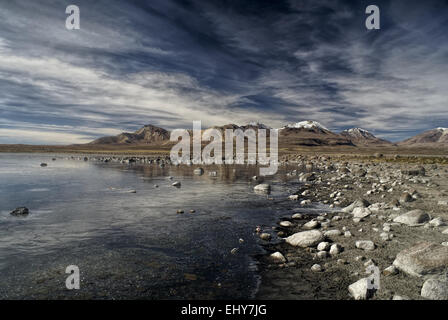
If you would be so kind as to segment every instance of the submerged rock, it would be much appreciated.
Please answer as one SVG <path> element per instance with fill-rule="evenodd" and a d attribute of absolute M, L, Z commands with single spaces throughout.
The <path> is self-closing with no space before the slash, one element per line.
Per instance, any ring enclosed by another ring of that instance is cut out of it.
<path fill-rule="evenodd" d="M 17 208 L 11 212 L 10 213 L 11 215 L 16 216 L 25 216 L 29 214 L 29 209 L 25 207 L 21 207 Z"/>
<path fill-rule="evenodd" d="M 259 184 L 255 186 L 254 189 L 255 192 L 265 193 L 269 193 L 271 190 L 271 186 L 268 184 Z"/>

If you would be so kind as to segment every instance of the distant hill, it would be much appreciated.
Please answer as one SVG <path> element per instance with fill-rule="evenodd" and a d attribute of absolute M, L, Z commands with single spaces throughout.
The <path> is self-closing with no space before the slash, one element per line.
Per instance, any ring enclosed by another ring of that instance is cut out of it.
<path fill-rule="evenodd" d="M 112 136 L 104 137 L 97 139 L 89 144 L 106 145 L 112 144 L 119 145 L 154 145 L 163 144 L 169 142 L 170 136 L 170 132 L 162 128 L 157 127 L 152 125 L 146 125 L 138 130 L 132 133 L 125 132 L 120 134 L 116 136 Z"/>
<path fill-rule="evenodd" d="M 408 146 L 435 145 L 439 145 L 448 146 L 448 128 L 436 128 L 431 130 L 426 131 L 415 136 L 405 140 L 399 143 L 399 145 Z"/>
<path fill-rule="evenodd" d="M 349 139 L 356 145 L 368 145 L 373 144 L 377 145 L 382 144 L 392 144 L 392 143 L 386 140 L 378 138 L 368 131 L 364 129 L 360 128 L 352 128 L 343 131 L 339 134 L 341 135 L 348 138 Z"/>

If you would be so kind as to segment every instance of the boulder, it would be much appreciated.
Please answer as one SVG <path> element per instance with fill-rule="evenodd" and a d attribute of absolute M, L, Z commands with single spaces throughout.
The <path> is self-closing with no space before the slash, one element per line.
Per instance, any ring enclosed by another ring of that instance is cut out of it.
<path fill-rule="evenodd" d="M 419 209 L 417 209 L 408 212 L 393 219 L 394 222 L 396 222 L 410 226 L 419 226 L 429 221 L 430 219 L 429 215 Z"/>
<path fill-rule="evenodd" d="M 420 277 L 428 275 L 438 275 L 444 272 L 448 265 L 448 247 L 436 243 L 426 242 L 421 242 L 398 253 L 394 262 L 393 263 L 398 269 L 412 276 Z"/>
<path fill-rule="evenodd" d="M 448 279 L 446 275 L 443 276 L 431 278 L 425 281 L 421 290 L 421 296 L 424 298 L 434 300 L 448 300 Z"/>
<path fill-rule="evenodd" d="M 356 209 L 355 207 L 352 213 L 353 213 L 354 218 L 358 218 L 362 219 L 368 217 L 371 213 L 371 212 L 368 208 L 362 207 L 357 207 Z"/>
<path fill-rule="evenodd" d="M 305 231 L 296 233 L 290 236 L 285 239 L 286 243 L 287 243 L 293 246 L 306 247 L 311 247 L 316 245 L 324 239 L 323 235 L 320 231 L 316 230 L 311 230 L 309 231 Z"/>
<path fill-rule="evenodd" d="M 370 204 L 367 200 L 363 199 L 359 199 L 357 200 L 348 206 L 340 210 L 343 212 L 352 212 L 353 210 L 354 209 L 358 207 L 366 207 L 370 206 Z"/>
<path fill-rule="evenodd" d="M 314 220 L 310 220 L 310 221 L 304 224 L 303 227 L 305 229 L 309 229 L 309 230 L 318 228 L 320 227 L 320 223 L 318 221 Z"/>
<path fill-rule="evenodd" d="M 368 284 L 369 278 L 363 278 L 354 283 L 350 285 L 348 289 L 351 296 L 356 300 L 366 300 L 372 297 L 374 292 L 374 290 L 369 290 L 368 288 Z"/>
<path fill-rule="evenodd" d="M 356 248 L 368 251 L 374 250 L 375 249 L 375 245 L 372 241 L 368 240 L 361 240 L 356 242 L 355 244 Z"/>
<path fill-rule="evenodd" d="M 278 252 L 277 252 L 270 254 L 270 260 L 274 263 L 284 263 L 286 262 L 286 258 L 284 257 L 282 253 Z"/>
<path fill-rule="evenodd" d="M 339 236 L 343 235 L 342 234 L 342 232 L 340 230 L 336 229 L 332 230 L 325 231 L 324 236 L 331 239 L 332 238 Z"/>

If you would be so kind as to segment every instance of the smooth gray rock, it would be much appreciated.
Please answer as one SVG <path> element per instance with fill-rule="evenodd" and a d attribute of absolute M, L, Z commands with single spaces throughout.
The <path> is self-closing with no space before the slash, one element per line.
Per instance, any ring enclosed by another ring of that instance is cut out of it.
<path fill-rule="evenodd" d="M 393 219 L 394 222 L 396 222 L 410 226 L 419 226 L 429 221 L 430 219 L 429 215 L 419 209 L 417 209 L 408 212 Z"/>
<path fill-rule="evenodd" d="M 285 239 L 286 243 L 287 243 L 293 246 L 306 247 L 311 247 L 316 245 L 324 239 L 323 235 L 320 231 L 316 230 L 311 230 L 309 231 L 305 231 L 296 233 L 290 236 Z"/>
<path fill-rule="evenodd" d="M 436 243 L 426 242 L 421 242 L 398 253 L 393 264 L 395 266 L 400 270 L 412 276 L 420 277 L 428 275 L 439 275 L 446 271 L 448 264 L 448 247 Z"/>
<path fill-rule="evenodd" d="M 367 286 L 369 279 L 370 278 L 363 278 L 350 285 L 348 288 L 350 295 L 356 300 L 366 300 L 371 297 L 373 296 L 373 291 L 369 290 L 368 290 Z"/>
<path fill-rule="evenodd" d="M 277 252 L 270 254 L 270 260 L 274 263 L 284 263 L 286 262 L 286 258 L 284 257 L 282 253 L 278 252 Z"/>
<path fill-rule="evenodd" d="M 445 275 L 440 277 L 431 278 L 425 281 L 421 290 L 421 296 L 424 298 L 434 300 L 448 300 L 448 279 Z"/>
<path fill-rule="evenodd" d="M 368 251 L 371 251 L 375 249 L 375 245 L 372 241 L 368 240 L 359 240 L 358 242 L 357 240 L 355 244 L 356 248 Z"/>

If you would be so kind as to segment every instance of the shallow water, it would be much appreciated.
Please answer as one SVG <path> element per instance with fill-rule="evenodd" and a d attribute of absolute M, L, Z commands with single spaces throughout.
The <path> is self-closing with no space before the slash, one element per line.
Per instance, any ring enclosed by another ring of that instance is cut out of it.
<path fill-rule="evenodd" d="M 253 230 L 259 224 L 270 230 L 280 216 L 288 216 L 294 208 L 294 203 L 284 200 L 294 186 L 281 172 L 268 180 L 274 187 L 270 199 L 265 195 L 255 194 L 250 177 L 258 174 L 258 168 L 242 166 L 206 167 L 204 176 L 193 175 L 193 167 L 159 167 L 155 165 L 128 165 L 72 160 L 60 155 L 55 162 L 52 155 L 0 154 L 0 298 L 26 299 L 47 298 L 130 299 L 134 298 L 163 299 L 232 299 L 253 297 L 259 280 L 254 255 L 264 252 Z M 81 275 L 81 289 L 69 291 L 65 287 L 65 268 L 69 265 L 78 265 Z M 8 213 L 18 206 L 27 206 L 31 213 L 26 217 L 13 217 Z M 173 181 L 180 181 L 182 185 L 179 189 L 172 186 Z M 217 171 L 216 177 L 209 176 L 209 171 Z M 176 214 L 177 209 L 185 210 L 185 214 Z M 234 248 L 240 248 L 236 254 L 229 253 Z M 41 162 L 49 163 L 47 167 L 40 167 Z M 188 213 L 191 208 L 196 213 Z"/>

